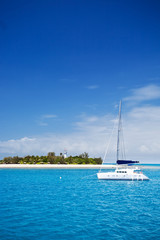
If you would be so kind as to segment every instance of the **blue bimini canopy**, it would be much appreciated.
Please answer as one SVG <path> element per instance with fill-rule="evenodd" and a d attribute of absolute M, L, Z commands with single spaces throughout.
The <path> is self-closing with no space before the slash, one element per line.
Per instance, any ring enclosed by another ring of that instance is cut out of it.
<path fill-rule="evenodd" d="M 125 160 L 117 160 L 117 164 L 130 164 L 139 163 L 139 161 Z"/>

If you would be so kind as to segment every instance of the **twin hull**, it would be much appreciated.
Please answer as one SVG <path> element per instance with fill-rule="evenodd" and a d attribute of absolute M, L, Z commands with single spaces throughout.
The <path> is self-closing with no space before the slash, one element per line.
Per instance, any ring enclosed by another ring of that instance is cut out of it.
<path fill-rule="evenodd" d="M 138 174 L 132 173 L 134 174 L 123 174 L 112 172 L 108 172 L 108 173 L 106 172 L 102 173 L 104 172 L 100 172 L 96 174 L 98 175 L 97 176 L 99 180 L 129 180 L 133 181 L 134 180 L 138 181 L 149 180 L 149 178 L 142 173 Z"/>

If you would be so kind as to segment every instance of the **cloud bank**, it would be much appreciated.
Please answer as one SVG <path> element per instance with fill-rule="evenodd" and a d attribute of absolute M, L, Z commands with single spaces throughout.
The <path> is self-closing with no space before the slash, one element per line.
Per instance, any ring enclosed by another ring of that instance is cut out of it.
<path fill-rule="evenodd" d="M 149 85 L 147 86 L 135 89 L 132 89 L 131 91 L 131 95 L 128 97 L 124 98 L 125 101 L 134 101 L 138 102 L 143 101 L 159 99 L 160 97 L 160 87 L 156 85 Z"/>
<path fill-rule="evenodd" d="M 111 114 L 107 114 L 102 116 L 90 116 L 86 115 L 80 116 L 79 121 L 74 123 L 74 131 L 65 135 L 61 134 L 54 134 L 54 133 L 47 135 L 31 137 L 32 138 L 27 137 L 0 142 L 0 146 L 1 154 L 8 156 L 11 155 L 15 155 L 24 156 L 29 154 L 40 155 L 46 155 L 48 152 L 53 151 L 57 154 L 67 149 L 69 155 L 77 155 L 83 152 L 88 152 L 90 156 L 97 157 L 101 156 L 103 158 L 108 145 L 113 127 L 116 122 L 116 127 L 113 133 L 113 137 L 109 148 L 113 151 L 113 155 L 109 154 L 105 160 L 107 162 L 114 162 L 116 159 L 117 124 L 116 120 L 117 116 Z M 128 101 L 141 101 L 140 106 L 136 105 L 132 106 L 128 112 L 123 115 L 123 111 L 122 111 L 124 134 L 124 139 L 127 159 L 139 160 L 142 163 L 160 163 L 160 106 L 152 105 L 145 105 L 145 101 L 151 99 L 160 98 L 160 88 L 152 85 L 143 88 L 137 89 L 132 91 L 132 95 L 125 100 Z M 150 92 L 149 96 L 146 94 Z"/>

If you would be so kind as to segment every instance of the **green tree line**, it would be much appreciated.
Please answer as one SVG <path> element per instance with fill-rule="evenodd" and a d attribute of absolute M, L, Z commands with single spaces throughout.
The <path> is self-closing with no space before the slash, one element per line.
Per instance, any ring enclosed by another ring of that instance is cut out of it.
<path fill-rule="evenodd" d="M 35 155 L 30 156 L 30 155 L 23 157 L 13 156 L 15 157 L 8 157 L 2 158 L 4 159 L 0 161 L 0 164 L 102 164 L 102 160 L 99 156 L 99 158 L 90 158 L 88 154 L 89 153 L 83 153 L 78 156 L 70 156 L 66 158 L 65 159 L 63 155 L 61 152 L 59 156 L 56 156 L 54 152 L 49 152 L 47 156 L 33 156 Z"/>

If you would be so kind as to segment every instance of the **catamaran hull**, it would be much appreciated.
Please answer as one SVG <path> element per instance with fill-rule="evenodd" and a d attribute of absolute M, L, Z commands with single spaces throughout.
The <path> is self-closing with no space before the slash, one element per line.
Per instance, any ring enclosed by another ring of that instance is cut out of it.
<path fill-rule="evenodd" d="M 148 180 L 150 179 L 143 174 L 136 174 L 130 175 L 126 174 L 122 175 L 121 176 L 116 174 L 116 175 L 112 173 L 113 174 L 107 173 L 97 173 L 97 176 L 99 180 L 119 180 L 134 181 L 143 181 Z"/>

